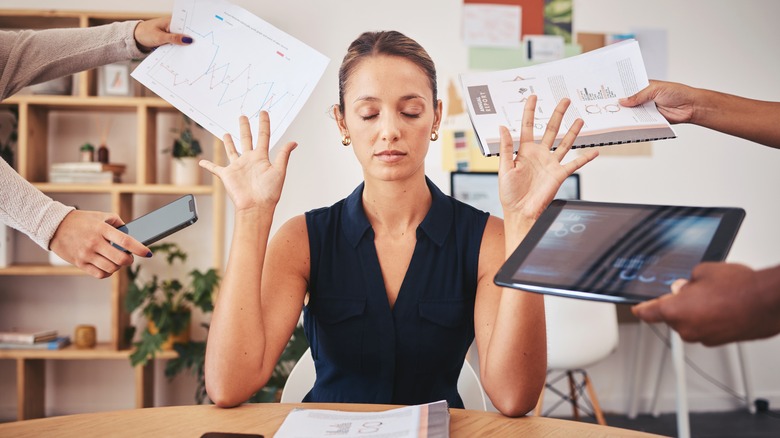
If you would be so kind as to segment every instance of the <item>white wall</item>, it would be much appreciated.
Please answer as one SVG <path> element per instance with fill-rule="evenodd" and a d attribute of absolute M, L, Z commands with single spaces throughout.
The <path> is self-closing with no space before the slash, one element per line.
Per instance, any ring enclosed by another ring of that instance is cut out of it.
<path fill-rule="evenodd" d="M 348 0 L 285 2 L 238 0 L 239 4 L 329 56 L 332 61 L 311 98 L 282 141 L 295 139 L 300 145 L 293 156 L 275 226 L 304 211 L 329 204 L 347 195 L 361 180 L 361 172 L 349 148 L 341 147 L 338 132 L 325 111 L 337 100 L 337 68 L 348 44 L 363 30 L 397 29 L 420 41 L 438 64 L 440 89 L 446 88 L 446 80 L 467 69 L 467 52 L 459 41 L 460 1 L 444 0 L 415 1 L 405 0 L 383 3 Z M 581 171 L 584 199 L 605 201 L 737 206 L 747 210 L 747 217 L 729 258 L 759 268 L 780 263 L 780 233 L 773 223 L 780 213 L 774 189 L 780 186 L 780 152 L 693 126 L 677 126 L 678 139 L 654 143 L 652 157 L 601 157 Z M 780 61 L 775 52 L 780 3 L 770 0 L 730 2 L 656 0 L 626 2 L 618 0 L 575 0 L 575 27 L 576 31 L 623 32 L 633 27 L 662 28 L 669 34 L 669 79 L 759 99 L 780 101 L 780 88 L 775 84 Z M 44 318 L 58 323 L 65 332 L 88 317 L 107 331 L 106 294 L 96 291 L 95 282 L 89 279 L 21 279 L 2 277 L 0 287 L 0 318 Z M 62 362 L 48 364 L 47 411 L 48 415 L 130 408 L 133 402 L 132 373 L 126 363 Z M 622 413 L 627 405 L 625 386 L 629 383 L 636 324 L 624 324 L 621 329 L 621 342 L 617 353 L 590 370 L 604 409 Z M 780 404 L 780 382 L 774 372 L 780 358 L 780 338 L 744 344 L 757 396 L 769 398 L 775 406 Z M 690 407 L 695 411 L 731 409 L 734 405 L 733 399 L 689 370 Z M 688 357 L 723 383 L 741 389 L 732 376 L 726 348 L 687 347 Z M 68 9 L 154 11 L 167 12 L 173 3 L 147 0 L 119 4 L 88 0 L 71 0 Z M 0 420 L 15 417 L 14 361 L 0 361 L 0 400 Z M 192 403 L 192 382 L 184 377 L 169 385 L 158 375 L 157 398 L 161 405 Z M 641 406 L 646 408 L 652 395 L 654 360 L 660 356 L 659 343 L 650 334 L 642 346 L 648 359 L 642 383 Z M 440 153 L 433 144 L 426 167 L 430 177 L 445 191 L 448 187 L 448 174 L 440 168 Z M 61 1 L 5 0 L 4 8 L 64 9 Z M 674 411 L 674 382 L 668 367 L 659 398 L 662 411 Z M 48 290 L 67 283 L 69 292 Z M 200 266 L 208 263 L 207 256 L 192 261 Z M 207 230 L 208 222 L 197 224 Z"/>

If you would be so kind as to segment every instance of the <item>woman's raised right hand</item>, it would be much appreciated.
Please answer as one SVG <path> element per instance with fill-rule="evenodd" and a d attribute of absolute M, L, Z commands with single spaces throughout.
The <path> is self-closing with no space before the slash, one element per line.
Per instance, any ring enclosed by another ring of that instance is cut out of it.
<path fill-rule="evenodd" d="M 269 159 L 270 125 L 268 112 L 262 111 L 259 117 L 259 133 L 256 147 L 253 148 L 253 141 L 248 119 L 245 115 L 239 118 L 240 130 L 240 139 L 242 154 L 239 155 L 231 135 L 226 133 L 223 140 L 229 163 L 226 167 L 220 166 L 208 160 L 200 160 L 199 165 L 210 172 L 221 180 L 238 213 L 255 209 L 274 209 L 280 198 L 290 154 L 297 147 L 297 143 L 293 142 L 288 143 L 281 147 L 272 163 Z"/>

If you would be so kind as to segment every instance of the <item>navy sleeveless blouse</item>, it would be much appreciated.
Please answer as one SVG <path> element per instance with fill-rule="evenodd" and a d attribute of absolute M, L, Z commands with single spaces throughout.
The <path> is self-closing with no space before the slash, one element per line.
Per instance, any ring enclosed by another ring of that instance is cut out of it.
<path fill-rule="evenodd" d="M 311 268 L 309 288 L 310 298 L 304 310 L 304 329 L 309 342 L 317 374 L 315 384 L 303 401 L 390 404 L 419 404 L 446 399 L 451 407 L 464 407 L 457 390 L 457 381 L 468 349 L 474 338 L 474 311 L 480 246 L 488 214 L 445 195 L 426 177 L 432 196 L 432 206 L 416 232 L 417 242 L 394 308 L 390 308 L 374 243 L 374 233 L 364 212 L 362 203 L 363 183 L 348 197 L 330 207 L 313 210 L 305 214 L 310 244 Z"/>

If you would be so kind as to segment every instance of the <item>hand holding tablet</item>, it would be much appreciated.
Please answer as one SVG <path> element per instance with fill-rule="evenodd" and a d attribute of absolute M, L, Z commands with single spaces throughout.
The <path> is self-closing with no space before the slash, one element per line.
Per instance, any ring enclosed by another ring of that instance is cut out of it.
<path fill-rule="evenodd" d="M 607 203 L 555 200 L 542 214 L 523 241 L 497 273 L 495 283 L 501 286 L 554 295 L 618 303 L 639 303 L 670 292 L 671 283 L 680 278 L 689 278 L 693 268 L 702 261 L 722 261 L 726 257 L 745 214 L 743 209 Z"/>

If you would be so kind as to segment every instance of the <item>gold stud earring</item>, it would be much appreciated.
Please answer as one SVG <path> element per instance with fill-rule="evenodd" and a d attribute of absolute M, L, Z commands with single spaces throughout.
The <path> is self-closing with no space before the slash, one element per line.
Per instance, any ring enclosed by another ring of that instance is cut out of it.
<path fill-rule="evenodd" d="M 342 137 L 341 142 L 344 147 L 349 146 L 351 143 L 351 139 L 347 134 L 343 134 Z"/>
<path fill-rule="evenodd" d="M 438 132 L 435 130 L 433 131 L 432 132 L 430 138 L 431 141 L 435 141 L 438 140 L 439 136 Z"/>

